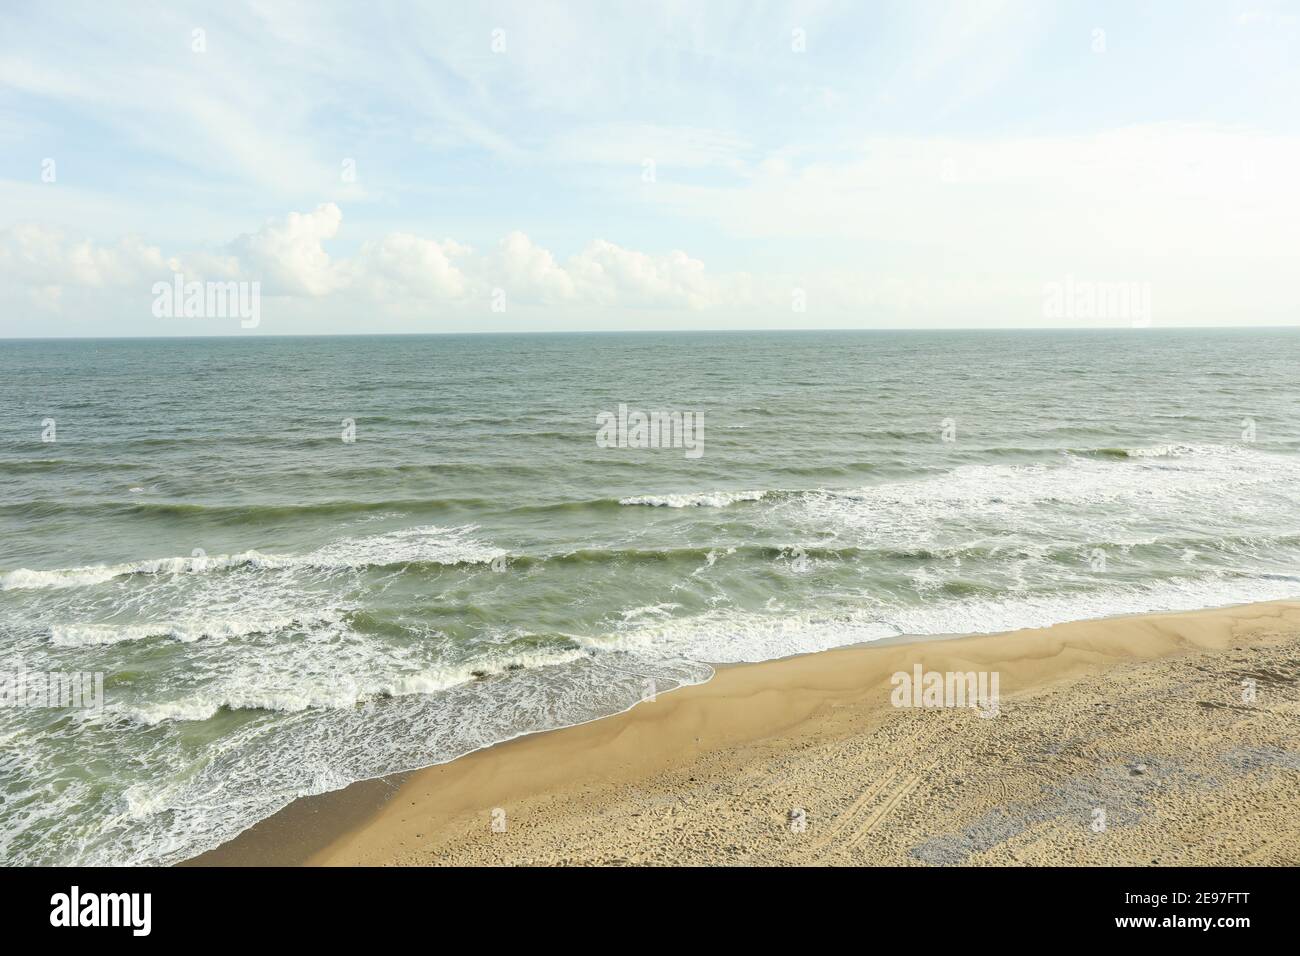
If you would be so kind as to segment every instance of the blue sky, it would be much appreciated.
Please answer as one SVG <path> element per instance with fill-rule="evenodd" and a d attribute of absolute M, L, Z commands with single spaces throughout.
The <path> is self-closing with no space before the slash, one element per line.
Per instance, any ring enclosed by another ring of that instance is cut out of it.
<path fill-rule="evenodd" d="M 910 0 L 896 3 L 159 3 L 7 5 L 0 13 L 0 336 L 224 334 L 654 328 L 1052 326 L 1043 291 L 1060 283 L 1141 286 L 1150 293 L 1149 325 L 1295 324 L 1300 315 L 1300 128 L 1300 4 L 1257 2 L 1077 3 Z M 189 280 L 259 282 L 262 322 L 252 331 L 224 317 L 159 318 L 150 310 L 153 284 L 179 271 Z M 1063 324 L 1130 325 L 1125 313 Z"/>

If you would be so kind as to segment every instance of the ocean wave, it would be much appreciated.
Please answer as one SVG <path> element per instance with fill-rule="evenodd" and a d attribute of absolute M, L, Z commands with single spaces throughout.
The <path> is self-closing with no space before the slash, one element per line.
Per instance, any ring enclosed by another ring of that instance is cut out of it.
<path fill-rule="evenodd" d="M 573 646 L 566 649 L 548 649 L 502 654 L 460 664 L 428 667 L 396 675 L 334 678 L 273 687 L 232 680 L 178 699 L 114 707 L 105 711 L 106 716 L 119 715 L 150 726 L 172 721 L 204 721 L 223 711 L 257 711 L 295 713 L 311 709 L 347 709 L 379 699 L 433 694 L 463 685 L 526 670 L 534 670 L 567 664 L 590 655 L 590 649 Z"/>
<path fill-rule="evenodd" d="M 990 528 L 1031 528 L 1042 532 L 1043 523 L 1069 526 L 1062 539 L 1078 538 L 1077 516 L 1061 506 L 1088 507 L 1098 522 L 1105 522 L 1117 507 L 1132 508 L 1141 518 L 1168 517 L 1173 521 L 1198 509 L 1197 501 L 1221 514 L 1226 502 L 1244 501 L 1257 490 L 1286 495 L 1300 478 L 1300 460 L 1242 446 L 1174 446 L 1177 455 L 1124 455 L 1122 468 L 1118 462 L 1079 456 L 1055 463 L 969 463 L 942 473 L 849 489 L 825 489 L 795 496 L 795 505 L 805 511 L 805 520 L 830 529 L 857 529 L 925 545 L 955 524 L 987 521 Z M 1227 494 L 1228 488 L 1243 492 L 1239 497 Z"/>
<path fill-rule="evenodd" d="M 161 558 L 109 565 L 98 565 L 61 569 L 37 570 L 19 569 L 0 575 L 0 590 L 77 587 L 99 584 L 124 576 L 196 573 L 247 566 L 263 568 L 286 567 L 288 562 L 280 556 L 266 555 L 254 551 L 230 555 Z"/>
<path fill-rule="evenodd" d="M 1127 456 L 1131 458 L 1152 458 L 1177 457 L 1187 454 L 1196 454 L 1200 449 L 1195 446 L 1180 444 L 1165 444 L 1156 446 L 1132 448 L 1126 450 Z"/>
<path fill-rule="evenodd" d="M 115 564 L 44 570 L 19 569 L 0 575 L 0 590 L 82 587 L 96 585 L 127 576 L 198 574 L 242 568 L 269 570 L 292 568 L 334 570 L 419 563 L 445 565 L 488 563 L 506 552 L 468 537 L 478 526 L 470 525 L 454 528 L 423 526 L 364 537 L 343 539 L 304 555 L 267 554 L 252 550 L 230 555 L 172 557 Z"/>
<path fill-rule="evenodd" d="M 756 612 L 720 608 L 681 618 L 630 619 L 623 628 L 602 636 L 579 639 L 587 647 L 684 658 L 709 663 L 759 662 L 896 637 L 926 637 L 997 633 L 1075 621 L 1145 613 L 1172 612 L 1300 597 L 1300 582 L 1288 575 L 1261 575 L 1253 577 L 1205 579 L 1185 578 L 1064 593 L 971 595 L 946 587 L 937 579 L 926 602 L 911 606 L 868 599 L 863 607 L 841 610 Z"/>
<path fill-rule="evenodd" d="M 1086 449 L 1067 449 L 1068 454 L 1091 457 L 1121 459 L 1133 459 L 1179 457 L 1186 455 L 1213 454 L 1217 450 L 1215 446 L 1196 445 L 1179 443 L 1168 443 L 1150 446 L 1130 448 L 1118 447 L 1106 447 Z"/>
<path fill-rule="evenodd" d="M 659 604 L 640 606 L 622 611 L 622 617 L 628 621 L 643 617 L 669 617 L 672 611 L 680 608 L 681 604 L 664 602 Z"/>
<path fill-rule="evenodd" d="M 507 553 L 503 550 L 470 537 L 479 529 L 476 524 L 456 527 L 420 526 L 366 537 L 345 539 L 312 552 L 300 560 L 304 566 L 323 569 L 383 567 L 405 564 L 435 564 L 440 565 L 485 564 Z"/>
<path fill-rule="evenodd" d="M 290 614 L 275 616 L 243 616 L 199 618 L 188 620 L 123 624 L 110 623 L 51 625 L 49 632 L 52 645 L 59 647 L 83 647 L 107 645 L 156 638 L 165 638 L 187 643 L 205 639 L 227 639 L 340 623 L 342 612 L 332 610 L 313 614 Z"/>
<path fill-rule="evenodd" d="M 655 619 L 643 623 L 632 618 L 628 626 L 606 635 L 580 639 L 586 646 L 607 650 L 615 649 L 632 653 L 682 657 L 708 663 L 753 662 L 776 659 L 851 644 L 868 642 L 899 634 L 898 630 L 869 610 L 835 613 L 813 611 L 776 613 L 716 609 L 683 618 Z"/>
<path fill-rule="evenodd" d="M 870 567 L 937 561 L 979 561 L 1029 557 L 1059 569 L 1085 559 L 1087 551 L 1098 548 L 1154 554 L 1185 549 L 1203 555 L 1255 553 L 1300 545 L 1300 530 L 1271 534 L 1166 534 L 1127 532 L 1062 541 L 1018 539 L 1014 542 L 978 539 L 947 542 L 917 531 L 919 519 L 913 508 L 912 532 L 905 540 L 894 540 L 893 526 L 876 518 L 879 508 L 891 501 L 883 486 L 873 490 L 793 492 L 789 501 L 817 516 L 817 524 L 840 528 L 869 523 L 876 534 L 873 541 L 801 544 L 795 535 L 786 543 L 650 548 L 622 547 L 586 548 L 556 553 L 510 555 L 502 549 L 452 536 L 432 546 L 423 539 L 432 529 L 411 529 L 367 539 L 348 539 L 306 555 L 274 555 L 255 552 L 196 558 L 172 558 L 118 565 L 44 571 L 19 570 L 0 577 L 3 589 L 66 588 L 96 584 L 131 575 L 181 575 L 242 568 L 270 570 L 303 568 L 327 571 L 425 565 L 483 565 L 498 557 L 509 557 L 509 566 L 519 570 L 605 564 L 712 566 L 720 555 L 738 555 L 741 560 L 765 563 L 788 559 L 794 549 L 811 562 L 861 562 Z M 318 620 L 317 615 L 297 612 L 270 618 L 119 624 L 112 623 L 56 625 L 50 631 L 59 646 L 102 644 L 151 637 L 170 637 L 186 642 L 202 637 L 232 636 L 281 629 Z M 927 516 L 942 531 L 940 511 Z"/>
<path fill-rule="evenodd" d="M 761 500 L 768 495 L 768 490 L 730 492 L 726 491 L 634 496 L 619 499 L 619 505 L 632 506 L 640 505 L 644 506 L 673 508 L 704 507 L 722 508 L 740 502 L 752 502 Z"/>
<path fill-rule="evenodd" d="M 188 519 L 233 526 L 261 526 L 271 522 L 317 517 L 323 518 L 390 511 L 431 513 L 461 506 L 470 507 L 484 504 L 484 499 L 389 499 L 374 501 L 338 500 L 293 504 L 225 505 L 167 501 L 149 501 L 133 497 L 128 500 L 72 501 L 41 499 L 0 504 L 0 514 L 18 514 L 28 518 L 74 517 L 92 520 L 101 518 Z"/>

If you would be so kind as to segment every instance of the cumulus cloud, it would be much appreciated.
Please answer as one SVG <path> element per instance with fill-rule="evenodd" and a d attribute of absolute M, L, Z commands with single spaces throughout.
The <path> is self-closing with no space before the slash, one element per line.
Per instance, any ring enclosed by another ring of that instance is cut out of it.
<path fill-rule="evenodd" d="M 707 275 L 704 263 L 680 251 L 673 251 L 664 256 L 655 256 L 623 248 L 604 240 L 597 240 L 570 260 L 569 267 L 585 297 L 601 305 L 633 302 L 646 307 L 701 309 L 722 305 L 744 304 L 743 286 L 747 285 L 746 276 L 719 278 Z"/>
<path fill-rule="evenodd" d="M 469 256 L 471 249 L 449 240 L 440 242 L 407 233 L 393 233 L 378 241 L 363 245 L 357 260 L 347 268 L 351 286 L 381 301 L 398 301 L 407 298 L 446 300 L 463 298 L 469 290 L 469 278 L 454 264 L 453 259 Z"/>
<path fill-rule="evenodd" d="M 576 289 L 571 275 L 558 265 L 550 252 L 536 245 L 523 232 L 513 231 L 503 239 L 497 252 L 488 265 L 496 281 L 495 287 L 503 288 L 514 298 L 545 303 L 552 303 L 573 300 Z"/>
<path fill-rule="evenodd" d="M 745 274 L 721 275 L 709 274 L 703 262 L 678 249 L 660 256 L 629 249 L 599 238 L 561 264 L 549 251 L 537 245 L 523 232 L 513 231 L 502 240 L 497 251 L 484 263 L 486 281 L 507 291 L 513 300 L 546 304 L 566 303 L 605 307 L 682 309 L 705 309 L 716 306 L 738 306 L 748 304 L 752 298 L 751 280 Z"/>
<path fill-rule="evenodd" d="M 64 289 L 70 287 L 86 291 L 92 295 L 105 296 L 143 286 L 153 278 L 167 273 L 169 266 L 160 249 L 129 235 L 111 244 L 100 244 L 87 239 L 70 237 L 63 230 L 40 224 L 24 223 L 0 231 L 0 292 L 17 291 L 44 313 L 59 313 L 65 304 Z"/>
<path fill-rule="evenodd" d="M 0 274 L 23 284 L 41 287 L 69 284 L 101 288 L 125 285 L 168 268 L 158 247 L 147 245 L 137 237 L 128 236 L 111 245 L 98 244 L 85 239 L 72 239 L 61 230 L 39 224 L 19 224 L 0 233 Z"/>
<path fill-rule="evenodd" d="M 337 205 L 327 202 L 310 213 L 291 212 L 285 219 L 268 223 L 256 233 L 243 235 L 232 243 L 232 249 L 246 272 L 261 279 L 268 294 L 281 294 L 319 296 L 338 290 L 345 281 L 344 273 L 324 249 L 322 242 L 336 237 L 343 216 Z"/>
<path fill-rule="evenodd" d="M 258 281 L 264 295 L 311 301 L 329 298 L 407 310 L 431 303 L 471 305 L 488 301 L 494 289 L 505 290 L 509 302 L 542 307 L 555 305 L 689 310 L 748 304 L 753 299 L 751 279 L 745 274 L 711 275 L 703 262 L 679 250 L 656 256 L 598 239 L 564 262 L 520 231 L 512 231 L 484 255 L 452 239 L 438 240 L 398 231 L 364 243 L 353 257 L 333 257 L 326 245 L 340 233 L 343 216 L 338 206 L 328 202 L 309 212 L 293 212 L 240 236 L 218 251 L 204 250 L 170 255 L 131 236 L 112 244 L 70 239 L 60 231 L 39 225 L 19 225 L 0 232 L 0 280 L 23 287 L 46 308 L 57 309 L 65 287 L 84 292 L 121 287 L 135 294 L 179 272 L 188 280 L 206 279 Z"/>

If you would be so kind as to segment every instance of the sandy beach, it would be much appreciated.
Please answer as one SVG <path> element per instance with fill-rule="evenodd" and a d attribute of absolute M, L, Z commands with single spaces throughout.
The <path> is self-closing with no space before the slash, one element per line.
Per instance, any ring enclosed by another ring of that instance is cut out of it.
<path fill-rule="evenodd" d="M 1300 861 L 1300 687 L 1300 602 L 1276 602 L 1221 609 L 1087 621 L 997 635 L 864 645 L 765 663 L 722 667 L 710 682 L 659 696 L 613 718 L 514 740 L 436 767 L 353 785 L 340 791 L 298 801 L 192 864 L 433 865 L 649 864 L 670 865 L 1295 864 Z M 919 667 L 926 672 L 985 672 L 999 675 L 999 713 L 988 718 L 972 707 L 895 707 L 890 676 Z"/>

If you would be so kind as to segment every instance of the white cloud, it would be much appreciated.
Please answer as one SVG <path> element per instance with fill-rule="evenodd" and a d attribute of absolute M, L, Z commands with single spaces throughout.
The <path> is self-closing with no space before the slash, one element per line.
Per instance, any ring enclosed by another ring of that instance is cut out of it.
<path fill-rule="evenodd" d="M 60 230 L 26 223 L 0 232 L 0 283 L 24 288 L 47 309 L 57 309 L 65 287 L 84 295 L 101 291 L 108 302 L 139 301 L 142 291 L 180 271 L 188 279 L 220 278 L 260 282 L 263 295 L 320 302 L 365 303 L 407 311 L 429 304 L 454 304 L 468 309 L 486 300 L 494 288 L 505 289 L 509 302 L 537 306 L 695 309 L 743 305 L 751 298 L 748 276 L 710 276 L 703 263 L 678 250 L 657 257 L 598 239 L 563 264 L 519 230 L 509 233 L 490 254 L 478 255 L 462 243 L 397 232 L 363 244 L 353 258 L 332 257 L 324 245 L 340 233 L 343 213 L 335 204 L 324 204 L 311 212 L 292 212 L 232 241 L 224 251 L 183 252 L 170 256 L 132 236 L 111 245 L 67 238 Z M 115 290 L 125 291 L 116 301 L 108 295 Z"/>
<path fill-rule="evenodd" d="M 39 287 L 58 287 L 66 284 L 102 288 L 126 285 L 167 269 L 166 262 L 159 248 L 146 244 L 137 237 L 127 235 L 112 245 L 99 244 L 86 239 L 71 239 L 62 230 L 45 225 L 28 223 L 17 225 L 0 233 L 0 275 L 20 284 Z"/>
<path fill-rule="evenodd" d="M 585 299 L 603 305 L 633 304 L 642 307 L 680 309 L 705 309 L 716 306 L 743 306 L 749 303 L 748 277 L 743 275 L 721 277 L 708 275 L 703 262 L 676 250 L 662 256 L 654 256 L 620 247 L 604 240 L 597 240 L 569 261 L 569 268 Z"/>
<path fill-rule="evenodd" d="M 267 223 L 259 232 L 239 237 L 232 245 L 232 251 L 236 254 L 249 278 L 260 278 L 268 294 L 282 294 L 320 296 L 336 290 L 345 282 L 345 276 L 323 247 L 322 242 L 335 237 L 342 221 L 342 213 L 336 205 L 328 202 L 310 213 L 291 212 L 284 220 Z"/>
<path fill-rule="evenodd" d="M 511 298 L 546 303 L 564 302 L 573 299 L 575 292 L 574 282 L 569 273 L 558 265 L 550 252 L 536 245 L 523 232 L 513 231 L 504 238 L 489 265 L 494 287 L 504 288 Z"/>
<path fill-rule="evenodd" d="M 407 233 L 392 233 L 378 241 L 364 244 L 356 261 L 350 264 L 350 285 L 380 302 L 397 302 L 408 298 L 440 300 L 453 300 L 463 298 L 469 290 L 469 282 L 465 274 L 454 264 L 453 259 L 466 257 L 471 252 L 468 248 L 450 240 L 440 242 Z"/>

